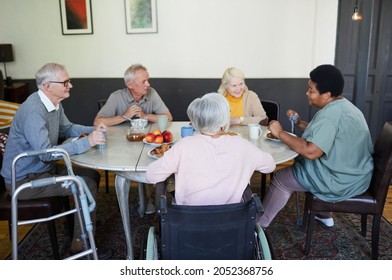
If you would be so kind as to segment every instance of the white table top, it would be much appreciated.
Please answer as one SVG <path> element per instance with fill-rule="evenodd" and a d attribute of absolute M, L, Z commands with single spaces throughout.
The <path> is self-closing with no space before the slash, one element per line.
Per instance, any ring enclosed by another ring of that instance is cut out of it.
<path fill-rule="evenodd" d="M 78 165 L 91 168 L 113 171 L 136 171 L 136 167 L 142 150 L 145 144 L 142 142 L 131 142 L 126 139 L 126 134 L 127 130 L 130 126 L 130 123 L 109 127 L 108 132 L 108 141 L 105 149 L 101 150 L 95 147 L 82 154 L 72 156 L 71 158 L 72 162 Z M 152 125 L 147 125 L 146 132 L 151 126 Z"/>
<path fill-rule="evenodd" d="M 155 160 L 146 154 L 155 147 L 141 142 L 131 142 L 126 139 L 126 131 L 131 125 L 129 123 L 116 126 L 109 127 L 107 148 L 103 150 L 93 148 L 83 154 L 75 155 L 71 157 L 72 162 L 78 165 L 98 169 L 113 171 L 145 171 L 148 165 Z M 234 126 L 229 129 L 238 133 L 243 137 L 247 139 L 256 145 L 262 150 L 271 154 L 277 164 L 285 162 L 295 158 L 298 154 L 290 149 L 288 146 L 280 142 L 272 141 L 266 138 L 267 128 L 262 126 L 263 133 L 261 137 L 256 140 L 248 139 L 248 126 Z M 189 124 L 189 122 L 171 122 L 167 129 L 173 133 L 174 139 L 177 142 L 181 137 L 180 133 L 181 127 Z M 157 124 L 153 123 L 146 126 L 146 132 L 151 131 L 157 128 Z"/>

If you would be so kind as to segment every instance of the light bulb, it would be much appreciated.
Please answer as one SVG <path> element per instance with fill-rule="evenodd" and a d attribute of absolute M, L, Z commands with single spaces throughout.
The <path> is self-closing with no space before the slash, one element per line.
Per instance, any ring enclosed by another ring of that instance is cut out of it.
<path fill-rule="evenodd" d="M 354 12 L 352 16 L 352 20 L 355 21 L 360 21 L 362 19 L 362 15 L 359 13 L 358 8 L 359 7 L 355 7 L 354 10 Z"/>

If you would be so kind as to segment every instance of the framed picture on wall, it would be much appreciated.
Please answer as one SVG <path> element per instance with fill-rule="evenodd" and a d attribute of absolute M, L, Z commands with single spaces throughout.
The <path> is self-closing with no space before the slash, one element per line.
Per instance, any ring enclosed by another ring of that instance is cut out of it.
<path fill-rule="evenodd" d="M 157 33 L 157 9 L 156 0 L 124 0 L 125 2 L 126 27 L 126 34 L 141 33 Z"/>
<path fill-rule="evenodd" d="M 63 35 L 88 34 L 93 34 L 92 15 L 91 4 L 91 0 L 60 0 L 60 8 L 62 31 Z"/>

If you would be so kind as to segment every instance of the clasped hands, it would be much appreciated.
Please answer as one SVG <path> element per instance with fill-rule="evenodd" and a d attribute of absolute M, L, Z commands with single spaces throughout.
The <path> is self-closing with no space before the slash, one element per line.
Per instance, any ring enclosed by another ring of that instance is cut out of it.
<path fill-rule="evenodd" d="M 144 113 L 140 106 L 136 105 L 131 105 L 127 110 L 122 116 L 128 119 L 131 119 L 136 117 L 139 118 L 143 118 Z"/>

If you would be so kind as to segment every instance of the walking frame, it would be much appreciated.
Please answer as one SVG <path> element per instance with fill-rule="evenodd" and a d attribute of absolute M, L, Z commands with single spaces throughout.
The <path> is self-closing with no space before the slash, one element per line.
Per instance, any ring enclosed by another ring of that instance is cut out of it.
<path fill-rule="evenodd" d="M 93 259 L 97 260 L 98 258 L 96 247 L 93 234 L 93 227 L 90 214 L 95 208 L 95 201 L 90 192 L 83 178 L 74 175 L 70 158 L 68 153 L 63 148 L 49 148 L 49 149 L 29 151 L 22 153 L 15 157 L 12 163 L 12 198 L 11 202 L 12 208 L 12 260 L 18 260 L 18 226 L 23 225 L 51 221 L 72 214 L 77 214 L 81 227 L 81 238 L 83 242 L 85 250 L 79 253 L 66 258 L 66 260 L 78 259 L 85 256 L 90 259 L 92 254 Z M 74 201 L 74 208 L 59 214 L 39 219 L 35 219 L 22 221 L 18 221 L 18 196 L 23 189 L 32 188 L 38 188 L 56 184 L 61 182 L 61 187 L 66 188 L 71 187 Z M 64 176 L 55 176 L 48 178 L 39 179 L 24 183 L 16 189 L 16 172 L 15 167 L 18 160 L 24 157 L 28 157 L 44 155 L 50 153 L 54 161 L 62 158 L 66 166 L 68 175 Z M 87 234 L 88 236 L 89 247 L 87 243 Z"/>

